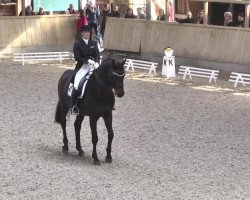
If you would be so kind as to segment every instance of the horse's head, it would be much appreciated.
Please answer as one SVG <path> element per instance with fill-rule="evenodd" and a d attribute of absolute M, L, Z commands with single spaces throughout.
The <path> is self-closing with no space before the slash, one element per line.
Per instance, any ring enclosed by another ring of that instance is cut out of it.
<path fill-rule="evenodd" d="M 113 88 L 114 90 L 114 92 L 117 97 L 122 97 L 124 94 L 124 90 L 123 83 L 125 75 L 124 65 L 126 61 L 126 59 L 121 62 L 116 61 L 113 59 L 107 58 L 109 59 L 105 59 L 100 66 L 96 71 L 95 76 L 98 84 L 104 88 L 110 91 L 112 91 Z"/>
<path fill-rule="evenodd" d="M 112 86 L 113 86 L 115 93 L 116 96 L 120 98 L 123 96 L 124 96 L 124 80 L 125 74 L 124 65 L 126 61 L 126 59 L 125 58 L 122 62 L 118 62 L 114 60 L 112 60 L 113 66 L 112 64 L 112 69 L 110 74 L 110 78 Z"/>

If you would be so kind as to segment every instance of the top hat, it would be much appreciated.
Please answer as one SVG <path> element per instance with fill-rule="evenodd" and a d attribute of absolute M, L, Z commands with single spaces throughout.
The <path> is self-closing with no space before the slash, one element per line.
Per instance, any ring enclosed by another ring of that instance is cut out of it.
<path fill-rule="evenodd" d="M 90 29 L 88 25 L 85 25 L 81 26 L 81 32 L 90 32 Z"/>

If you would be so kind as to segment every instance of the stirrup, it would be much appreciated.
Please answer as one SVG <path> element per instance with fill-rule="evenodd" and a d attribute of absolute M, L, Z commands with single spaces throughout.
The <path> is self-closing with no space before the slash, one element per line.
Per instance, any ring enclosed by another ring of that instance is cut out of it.
<path fill-rule="evenodd" d="M 77 106 L 73 106 L 71 109 L 71 114 L 74 115 L 79 115 L 79 108 Z"/>

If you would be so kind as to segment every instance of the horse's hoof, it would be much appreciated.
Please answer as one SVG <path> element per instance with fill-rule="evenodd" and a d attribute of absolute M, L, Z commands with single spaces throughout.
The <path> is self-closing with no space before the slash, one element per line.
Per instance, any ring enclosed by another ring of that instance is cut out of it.
<path fill-rule="evenodd" d="M 62 149 L 63 152 L 68 152 L 69 149 L 68 146 L 63 146 Z"/>
<path fill-rule="evenodd" d="M 98 160 L 94 160 L 94 165 L 100 165 L 100 161 Z"/>
<path fill-rule="evenodd" d="M 82 150 L 80 150 L 78 154 L 79 157 L 80 155 L 80 157 L 84 155 L 85 152 Z"/>
<path fill-rule="evenodd" d="M 110 156 L 106 156 L 105 160 L 107 164 L 108 163 L 112 163 L 112 157 Z"/>

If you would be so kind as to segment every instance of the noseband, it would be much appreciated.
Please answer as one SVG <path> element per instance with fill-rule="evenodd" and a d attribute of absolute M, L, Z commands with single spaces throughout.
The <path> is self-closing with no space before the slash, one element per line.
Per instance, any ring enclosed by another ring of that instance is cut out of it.
<path fill-rule="evenodd" d="M 118 71 L 112 70 L 112 74 L 116 76 L 121 77 L 125 76 L 126 73 L 124 69 L 122 72 Z M 122 74 L 121 75 L 121 73 L 122 73 Z"/>

